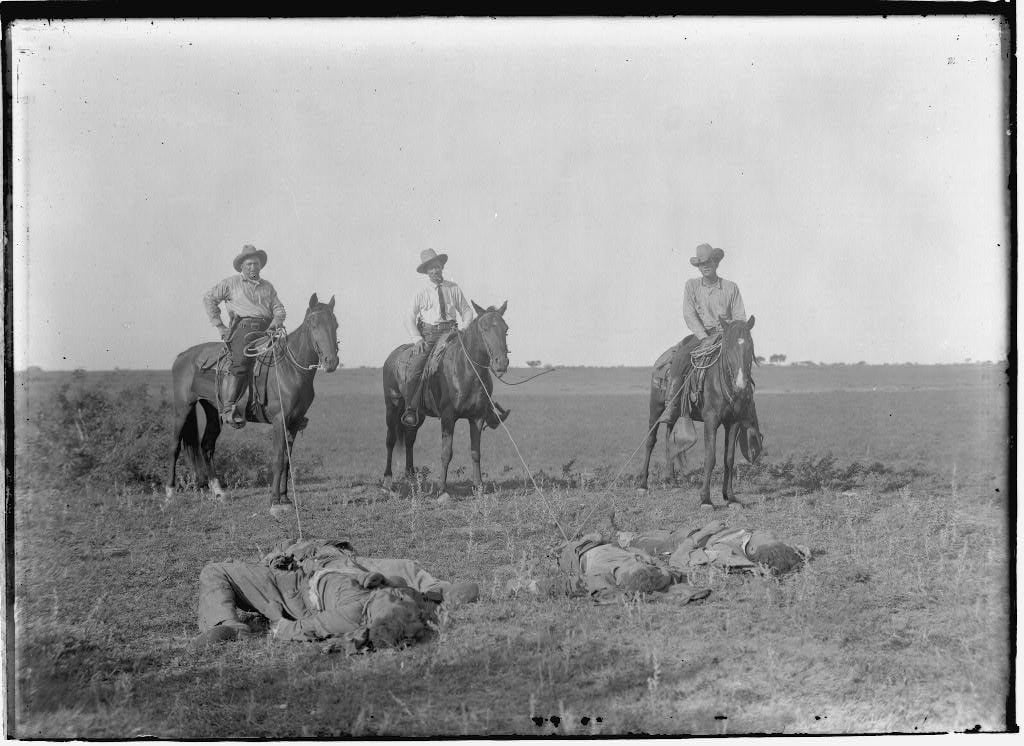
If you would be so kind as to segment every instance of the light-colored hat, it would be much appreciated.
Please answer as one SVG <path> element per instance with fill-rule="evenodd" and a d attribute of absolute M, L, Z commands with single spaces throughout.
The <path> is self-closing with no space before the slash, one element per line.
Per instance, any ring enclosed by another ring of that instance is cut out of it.
<path fill-rule="evenodd" d="M 260 261 L 261 265 L 261 269 L 267 264 L 267 255 L 265 251 L 256 249 L 253 245 L 247 244 L 243 246 L 242 252 L 233 260 L 233 266 L 236 271 L 241 271 L 241 265 L 245 259 L 251 256 L 256 256 Z"/>
<path fill-rule="evenodd" d="M 435 262 L 440 262 L 443 268 L 448 259 L 448 255 L 443 253 L 438 254 L 432 249 L 428 248 L 420 253 L 421 263 L 417 268 L 417 272 L 425 274 L 429 265 Z"/>
<path fill-rule="evenodd" d="M 705 243 L 700 245 L 696 249 L 696 256 L 690 258 L 690 263 L 695 266 L 708 261 L 714 262 L 716 264 L 720 262 L 724 256 L 724 250 L 717 248 L 712 248 L 709 244 Z"/>

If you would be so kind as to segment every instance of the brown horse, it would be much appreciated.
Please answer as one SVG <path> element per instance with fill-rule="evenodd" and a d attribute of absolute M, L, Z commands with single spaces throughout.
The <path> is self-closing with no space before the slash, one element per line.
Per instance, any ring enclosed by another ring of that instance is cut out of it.
<path fill-rule="evenodd" d="M 689 407 L 691 420 L 704 422 L 705 455 L 701 507 L 711 507 L 710 485 L 716 459 L 717 431 L 720 426 L 725 427 L 724 466 L 722 494 L 728 504 L 742 505 L 734 496 L 733 485 L 735 448 L 738 440 L 744 457 L 752 464 L 761 454 L 762 442 L 753 396 L 755 387 L 750 370 L 755 359 L 753 342 L 750 332 L 756 319 L 752 315 L 748 321 L 729 322 L 721 319 L 723 329 L 721 347 L 715 360 L 706 370 L 700 408 L 687 401 L 681 402 L 681 407 Z M 657 422 L 665 408 L 667 383 L 663 389 L 651 378 L 649 432 L 646 444 L 646 455 L 639 490 L 646 492 L 651 455 L 657 439 Z M 673 453 L 671 438 L 673 423 L 668 423 L 666 434 L 668 467 L 673 480 L 683 455 L 694 443 L 690 443 Z"/>
<path fill-rule="evenodd" d="M 422 406 L 425 414 L 441 419 L 442 434 L 440 498 L 447 498 L 447 475 L 451 459 L 454 424 L 459 419 L 468 419 L 470 430 L 470 447 L 473 466 L 473 481 L 477 488 L 482 488 L 480 441 L 483 425 L 497 426 L 497 421 L 488 397 L 493 388 L 491 373 L 502 376 L 508 368 L 507 327 L 503 317 L 508 301 L 499 308 L 490 307 L 485 310 L 473 302 L 477 317 L 439 352 L 441 358 L 437 371 L 423 382 Z M 390 490 L 392 482 L 392 455 L 396 442 L 403 442 L 406 450 L 406 476 L 415 476 L 413 449 L 420 424 L 412 429 L 401 422 L 405 404 L 398 368 L 411 344 L 397 347 L 388 357 L 383 367 L 383 379 L 387 432 L 386 440 L 387 456 L 383 485 Z"/>
<path fill-rule="evenodd" d="M 249 388 L 249 403 L 246 408 L 247 421 L 272 424 L 274 449 L 271 484 L 272 498 L 271 513 L 277 515 L 287 512 L 291 502 L 287 494 L 289 467 L 288 457 L 297 433 L 308 423 L 305 415 L 314 398 L 313 379 L 318 368 L 331 372 L 338 367 L 337 321 L 334 315 L 334 297 L 326 304 L 320 303 L 315 292 L 311 297 L 302 325 L 287 335 L 283 345 L 279 342 L 258 359 L 260 370 Z M 224 352 L 224 344 L 211 342 L 194 346 L 179 354 L 172 367 L 175 422 L 169 480 L 165 488 L 168 498 L 173 496 L 176 484 L 176 462 L 183 444 L 200 487 L 209 485 L 218 499 L 226 496 L 214 469 L 214 449 L 222 427 L 218 416 L 217 365 L 209 366 Z M 254 391 L 265 392 L 265 402 L 259 417 L 252 406 Z M 197 414 L 197 403 L 204 409 L 206 425 L 200 442 Z"/>

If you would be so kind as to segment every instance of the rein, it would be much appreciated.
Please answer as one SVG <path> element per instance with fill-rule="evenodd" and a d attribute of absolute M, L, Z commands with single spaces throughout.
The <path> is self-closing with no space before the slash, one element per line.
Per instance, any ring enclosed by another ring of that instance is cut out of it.
<path fill-rule="evenodd" d="M 490 364 L 490 360 L 493 360 L 493 353 L 487 341 L 485 336 L 481 333 L 480 338 L 488 354 L 488 362 L 486 365 L 478 363 L 471 357 L 464 343 L 461 332 L 456 333 L 463 351 L 468 361 L 476 368 L 488 370 L 497 380 L 507 386 L 513 386 L 523 384 L 541 376 L 555 371 L 557 368 L 549 368 L 536 374 L 530 376 L 522 381 L 514 382 L 505 381 L 502 376 L 496 372 Z"/>

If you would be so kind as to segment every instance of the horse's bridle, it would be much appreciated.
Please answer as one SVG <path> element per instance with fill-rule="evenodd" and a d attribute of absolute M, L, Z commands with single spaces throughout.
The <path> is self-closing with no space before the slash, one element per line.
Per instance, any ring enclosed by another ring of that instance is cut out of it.
<path fill-rule="evenodd" d="M 500 380 L 502 376 L 496 372 L 493 367 L 494 357 L 493 353 L 482 330 L 481 331 L 480 338 L 488 354 L 488 362 L 485 366 L 476 362 L 469 353 L 463 341 L 461 331 L 457 335 L 467 359 L 475 367 L 488 370 Z M 498 312 L 492 310 L 485 313 L 478 317 L 477 324 L 485 315 Z"/>
<path fill-rule="evenodd" d="M 723 331 L 721 347 L 719 353 L 719 359 L 721 360 L 720 371 L 723 393 L 731 406 L 734 402 L 740 392 L 736 391 L 733 385 L 734 376 L 734 372 L 730 363 L 730 357 L 727 353 L 725 329 Z M 744 391 L 752 389 L 753 385 L 753 379 L 748 370 L 745 375 L 748 383 Z M 741 360 L 740 365 L 743 366 L 745 352 L 740 352 Z"/>
<path fill-rule="evenodd" d="M 286 358 L 298 369 L 304 371 L 313 371 L 319 369 L 325 369 L 324 360 L 324 356 L 320 348 L 315 339 L 310 334 L 310 341 L 314 350 L 317 354 L 318 359 L 317 363 L 306 365 L 299 362 L 294 355 L 287 343 L 287 335 L 282 326 L 282 332 L 280 337 L 285 339 L 284 349 L 286 354 Z M 312 317 L 327 312 L 323 309 L 318 309 L 307 313 L 300 328 Z"/>

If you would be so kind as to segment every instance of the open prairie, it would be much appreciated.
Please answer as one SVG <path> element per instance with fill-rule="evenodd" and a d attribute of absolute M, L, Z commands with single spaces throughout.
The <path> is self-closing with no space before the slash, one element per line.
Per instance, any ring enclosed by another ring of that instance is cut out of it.
<path fill-rule="evenodd" d="M 543 735 L 940 732 L 971 729 L 1002 730 L 1013 723 L 1010 643 L 1009 404 L 1006 365 L 764 367 L 754 372 L 766 451 L 758 465 L 738 467 L 738 494 L 747 508 L 713 510 L 713 518 L 769 529 L 813 549 L 813 561 L 784 579 L 706 571 L 690 581 L 713 590 L 705 601 L 689 605 L 639 598 L 609 605 L 508 594 L 508 584 L 531 575 L 565 533 L 616 525 L 623 529 L 701 524 L 693 470 L 675 485 L 663 478 L 664 449 L 659 441 L 648 495 L 634 490 L 642 451 L 613 479 L 647 433 L 647 368 L 564 368 L 519 387 L 496 386 L 496 398 L 514 411 L 506 424 L 544 494 L 535 491 L 506 433 L 486 430 L 482 444 L 485 491 L 474 495 L 468 480 L 468 427 L 457 425 L 451 502 L 439 505 L 429 492 L 439 459 L 439 426 L 429 421 L 416 442 L 421 481 L 387 494 L 379 488 L 384 462 L 384 410 L 378 369 L 346 369 L 316 378 L 317 397 L 293 454 L 303 535 L 350 539 L 363 554 L 414 558 L 441 577 L 475 580 L 483 590 L 480 602 L 443 614 L 433 639 L 413 648 L 345 658 L 312 644 L 276 644 L 262 638 L 193 653 L 197 577 L 205 562 L 230 558 L 254 560 L 281 539 L 297 536 L 296 521 L 272 519 L 260 473 L 238 482 L 225 503 L 188 488 L 167 502 L 160 485 L 82 483 L 81 487 L 27 489 L 19 478 L 15 506 L 16 735 L 23 737 L 178 738 L 476 735 Z M 18 440 L 69 374 L 38 373 L 17 379 Z M 117 371 L 80 376 L 79 385 L 123 389 L 159 401 L 170 380 L 166 372 Z M 223 435 L 218 453 L 261 453 L 269 441 L 268 425 Z M 22 452 L 15 472 L 60 467 L 29 462 Z M 162 459 L 171 444 L 145 441 Z M 505 377 L 516 382 L 531 372 L 515 369 Z"/>

